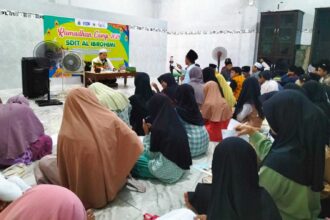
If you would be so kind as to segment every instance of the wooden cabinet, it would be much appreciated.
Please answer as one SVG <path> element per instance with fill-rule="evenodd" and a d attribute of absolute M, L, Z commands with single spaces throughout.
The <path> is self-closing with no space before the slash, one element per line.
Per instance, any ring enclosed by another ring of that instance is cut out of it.
<path fill-rule="evenodd" d="M 330 8 L 317 8 L 316 10 L 314 23 L 313 32 L 312 49 L 311 62 L 316 64 L 322 60 L 326 59 L 330 59 Z"/>
<path fill-rule="evenodd" d="M 294 11 L 290 11 L 268 12 L 261 13 L 261 15 L 259 41 L 258 54 L 258 58 L 264 58 L 269 60 L 273 63 L 275 63 L 280 59 L 287 61 L 288 65 L 293 65 L 295 62 L 296 45 L 300 44 L 301 35 L 302 27 L 302 23 L 304 12 L 297 10 Z"/>

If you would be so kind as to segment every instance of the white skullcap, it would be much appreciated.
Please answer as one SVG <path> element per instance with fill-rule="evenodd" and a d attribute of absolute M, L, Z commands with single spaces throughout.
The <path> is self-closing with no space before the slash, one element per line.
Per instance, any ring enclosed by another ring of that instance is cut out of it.
<path fill-rule="evenodd" d="M 99 50 L 99 54 L 102 53 L 107 53 L 108 52 L 107 49 L 103 48 Z"/>
<path fill-rule="evenodd" d="M 259 69 L 262 69 L 263 67 L 263 65 L 261 63 L 257 62 L 253 65 Z"/>
<path fill-rule="evenodd" d="M 19 198 L 23 193 L 21 189 L 14 183 L 11 182 L 7 180 L 0 174 L 0 200 L 6 202 L 11 202 Z"/>

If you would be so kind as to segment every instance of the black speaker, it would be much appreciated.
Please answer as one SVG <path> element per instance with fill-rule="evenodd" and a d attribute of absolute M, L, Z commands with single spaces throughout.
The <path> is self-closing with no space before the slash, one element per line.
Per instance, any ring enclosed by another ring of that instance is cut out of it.
<path fill-rule="evenodd" d="M 21 62 L 22 70 L 22 84 L 24 97 L 25 96 L 29 98 L 35 98 L 43 96 L 48 93 L 49 87 L 49 68 L 42 67 L 38 65 L 37 59 L 39 59 L 40 58 L 28 57 L 23 57 Z"/>

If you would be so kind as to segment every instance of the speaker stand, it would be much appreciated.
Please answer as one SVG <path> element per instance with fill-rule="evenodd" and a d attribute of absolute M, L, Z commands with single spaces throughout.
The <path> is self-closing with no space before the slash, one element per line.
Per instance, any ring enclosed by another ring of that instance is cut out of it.
<path fill-rule="evenodd" d="M 35 101 L 36 103 L 39 107 L 52 106 L 59 105 L 63 105 L 63 102 L 60 101 L 56 99 L 50 99 L 50 79 L 48 82 L 48 87 L 47 100 L 37 100 Z"/>

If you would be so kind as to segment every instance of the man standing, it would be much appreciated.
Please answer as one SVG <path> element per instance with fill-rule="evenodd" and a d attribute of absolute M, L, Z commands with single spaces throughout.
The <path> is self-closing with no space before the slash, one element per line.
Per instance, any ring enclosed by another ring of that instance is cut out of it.
<path fill-rule="evenodd" d="M 193 50 L 191 49 L 187 54 L 185 59 L 185 63 L 187 66 L 186 70 L 182 70 L 183 74 L 183 77 L 181 79 L 183 84 L 186 84 L 190 82 L 190 78 L 189 73 L 191 69 L 195 66 L 195 62 L 198 58 L 198 54 Z M 179 69 L 183 69 L 182 68 L 179 64 L 178 67 Z"/>
<path fill-rule="evenodd" d="M 231 59 L 232 58 L 229 58 L 225 59 L 225 66 L 221 69 L 221 73 L 224 77 L 227 80 L 225 81 L 230 81 L 231 77 L 231 70 L 233 66 Z"/>

